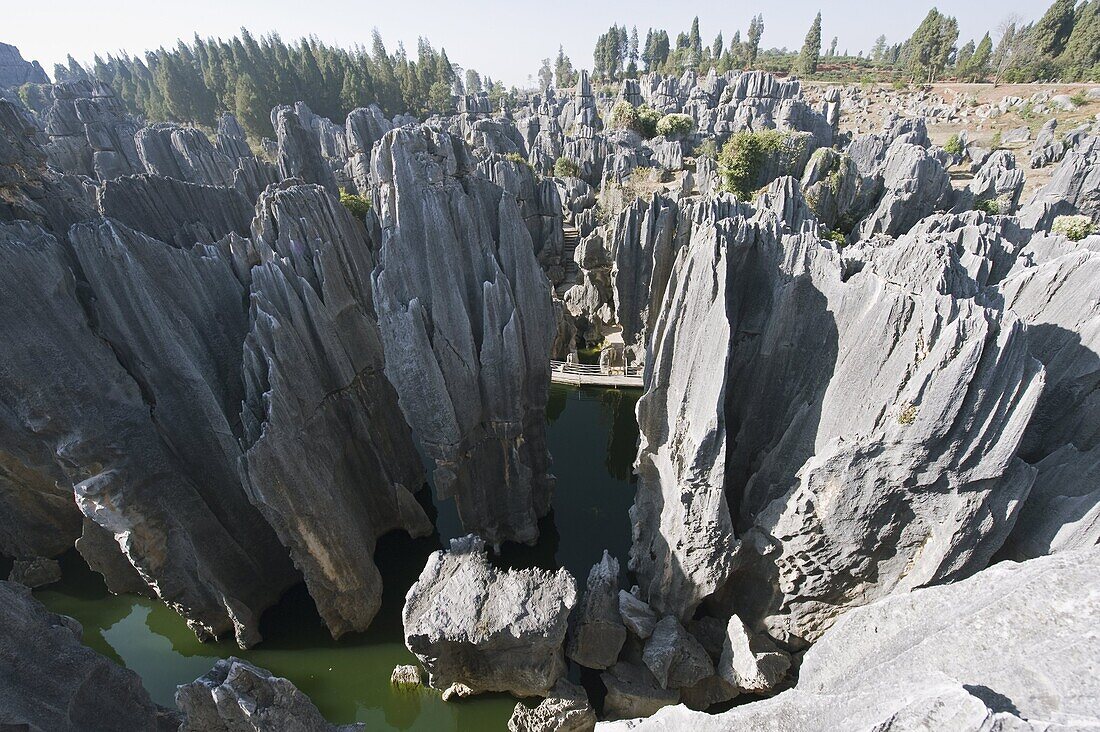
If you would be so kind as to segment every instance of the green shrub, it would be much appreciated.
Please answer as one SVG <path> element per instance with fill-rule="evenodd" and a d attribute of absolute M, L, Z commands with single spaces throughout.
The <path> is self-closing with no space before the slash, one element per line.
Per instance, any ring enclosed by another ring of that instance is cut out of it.
<path fill-rule="evenodd" d="M 990 146 L 992 150 L 997 150 L 1001 148 L 1003 144 L 1002 139 L 1002 134 L 1000 130 L 999 130 L 994 133 L 991 139 Z"/>
<path fill-rule="evenodd" d="M 637 125 L 634 129 L 646 139 L 654 137 L 657 133 L 657 126 L 662 114 L 646 105 L 641 105 L 636 109 L 637 115 Z"/>
<path fill-rule="evenodd" d="M 976 202 L 974 209 L 990 215 L 999 215 L 1003 213 L 1001 201 L 997 197 Z"/>
<path fill-rule="evenodd" d="M 1084 91 L 1078 91 L 1070 97 L 1070 99 L 1074 106 L 1079 107 L 1086 105 L 1089 101 L 1089 100 Z"/>
<path fill-rule="evenodd" d="M 914 424 L 917 414 L 917 407 L 909 401 L 902 409 L 897 418 L 899 424 L 906 426 Z"/>
<path fill-rule="evenodd" d="M 964 153 L 963 145 L 958 134 L 952 134 L 944 144 L 943 149 L 949 154 L 961 157 Z"/>
<path fill-rule="evenodd" d="M 528 167 L 532 167 L 527 159 L 517 153 L 506 153 L 502 156 L 510 162 Z"/>
<path fill-rule="evenodd" d="M 694 129 L 694 121 L 690 116 L 685 114 L 674 113 L 665 115 L 657 122 L 656 129 L 657 134 L 666 137 L 675 137 L 687 135 Z"/>
<path fill-rule="evenodd" d="M 908 88 L 908 84 L 904 80 L 900 79 L 895 79 L 892 84 L 893 90 L 898 91 L 903 91 Z"/>
<path fill-rule="evenodd" d="M 844 233 L 836 229 L 830 229 L 824 233 L 824 238 L 838 245 L 838 247 L 842 247 L 846 245 L 847 239 Z"/>
<path fill-rule="evenodd" d="M 1078 241 L 1093 233 L 1096 228 L 1089 217 L 1081 215 L 1063 215 L 1055 218 L 1051 229 L 1052 233 L 1064 235 L 1072 241 Z"/>
<path fill-rule="evenodd" d="M 723 190 L 731 192 L 743 199 L 747 199 L 755 189 L 761 168 L 767 155 L 779 151 L 786 135 L 776 130 L 764 130 L 758 132 L 746 131 L 738 132 L 724 145 L 719 158 L 719 173 L 721 177 Z"/>
<path fill-rule="evenodd" d="M 565 157 L 559 157 L 555 163 L 554 168 L 554 174 L 558 177 L 580 177 L 581 172 L 580 167 L 575 161 Z"/>
<path fill-rule="evenodd" d="M 608 119 L 608 126 L 613 128 L 624 129 L 634 129 L 637 123 L 638 113 L 634 106 L 624 100 L 620 100 L 613 106 Z"/>
<path fill-rule="evenodd" d="M 708 137 L 699 144 L 695 150 L 695 158 L 706 157 L 716 161 L 719 154 L 716 141 L 712 138 Z"/>
<path fill-rule="evenodd" d="M 345 189 L 341 189 L 339 198 L 340 202 L 352 215 L 361 220 L 365 218 L 370 209 L 370 202 L 363 197 L 350 193 Z"/>

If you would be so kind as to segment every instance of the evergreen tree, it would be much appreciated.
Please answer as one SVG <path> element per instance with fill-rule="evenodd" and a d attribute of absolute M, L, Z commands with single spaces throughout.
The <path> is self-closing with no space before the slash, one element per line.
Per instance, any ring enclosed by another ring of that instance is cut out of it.
<path fill-rule="evenodd" d="M 759 47 L 764 28 L 763 18 L 761 14 L 752 18 L 748 31 L 748 40 L 746 50 L 746 61 L 749 68 L 753 67 L 756 61 L 759 51 Z"/>
<path fill-rule="evenodd" d="M 821 14 L 818 12 L 806 36 L 796 65 L 797 73 L 804 76 L 808 76 L 816 73 L 821 51 Z"/>
<path fill-rule="evenodd" d="M 974 53 L 976 46 L 974 41 L 970 40 L 959 49 L 956 55 L 955 60 L 956 75 L 962 78 L 968 74 L 970 60 Z"/>
<path fill-rule="evenodd" d="M 553 79 L 554 75 L 551 66 L 551 62 L 549 58 L 544 58 L 542 62 L 540 69 L 538 73 L 539 86 L 542 91 L 549 89 L 553 84 Z"/>
<path fill-rule="evenodd" d="M 722 56 L 724 48 L 723 41 L 723 36 L 721 32 L 719 32 L 713 42 L 711 49 L 712 58 L 716 61 Z"/>
<path fill-rule="evenodd" d="M 1055 0 L 1040 20 L 1035 24 L 1030 33 L 1030 39 L 1038 53 L 1051 57 L 1056 57 L 1062 53 L 1072 32 L 1074 24 L 1076 0 Z"/>
<path fill-rule="evenodd" d="M 833 37 L 831 41 L 829 49 L 827 55 L 829 57 L 836 57 L 836 50 L 838 41 L 838 37 Z"/>
<path fill-rule="evenodd" d="M 880 35 L 876 40 L 871 52 L 871 60 L 876 63 L 881 63 L 885 61 L 886 52 L 887 48 L 885 35 Z"/>
<path fill-rule="evenodd" d="M 907 51 L 907 65 L 914 79 L 919 79 L 926 82 L 934 81 L 942 72 L 949 59 L 958 36 L 958 28 L 956 20 L 952 17 L 941 14 L 937 9 L 932 8 L 907 43 L 909 47 Z"/>
<path fill-rule="evenodd" d="M 467 69 L 465 73 L 465 85 L 467 94 L 475 94 L 480 93 L 483 89 L 481 77 L 475 69 Z"/>
<path fill-rule="evenodd" d="M 555 70 L 556 86 L 560 89 L 574 86 L 575 82 L 575 74 L 573 66 L 568 56 L 564 54 L 563 46 L 559 46 L 559 49 L 555 65 Z"/>
<path fill-rule="evenodd" d="M 978 81 L 986 77 L 989 71 L 989 66 L 993 48 L 992 41 L 989 33 L 987 32 L 978 44 L 974 52 L 969 59 L 966 68 L 966 75 L 969 80 Z"/>
<path fill-rule="evenodd" d="M 703 46 L 700 32 L 698 16 L 694 16 L 688 36 L 688 42 L 687 46 L 691 52 L 694 61 L 697 65 L 701 61 L 703 53 Z"/>

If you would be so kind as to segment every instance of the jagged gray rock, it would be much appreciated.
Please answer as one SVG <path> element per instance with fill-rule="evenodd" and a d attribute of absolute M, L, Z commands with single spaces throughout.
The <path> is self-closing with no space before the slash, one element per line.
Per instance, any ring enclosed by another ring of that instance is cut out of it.
<path fill-rule="evenodd" d="M 16 88 L 28 83 L 35 84 L 49 84 L 49 79 L 40 64 L 36 61 L 27 61 L 23 59 L 17 47 L 0 42 L 0 89 Z"/>
<path fill-rule="evenodd" d="M 845 276 L 842 258 L 811 235 L 783 234 L 769 210 L 750 220 L 713 200 L 700 205 L 689 246 L 678 263 L 653 340 L 653 361 L 647 365 L 647 391 L 638 405 L 641 439 L 631 561 L 645 596 L 659 612 L 688 619 L 705 597 L 793 646 L 816 639 L 847 605 L 920 585 L 957 579 L 980 569 L 1003 543 L 1035 472 L 1014 456 L 1042 388 L 1042 368 L 1028 352 L 1024 328 L 1017 318 L 954 297 L 907 286 L 925 262 L 915 261 L 890 284 L 870 268 Z M 796 354 L 778 344 L 798 344 Z"/>
<path fill-rule="evenodd" d="M 373 294 L 386 355 L 386 374 L 398 392 L 401 409 L 435 467 L 435 485 L 439 498 L 454 497 L 464 528 L 477 532 L 494 545 L 506 540 L 533 542 L 537 536 L 537 519 L 547 513 L 552 489 L 545 438 L 545 410 L 549 385 L 549 350 L 557 329 L 548 282 L 536 260 L 530 236 L 513 197 L 476 173 L 464 143 L 428 127 L 390 131 L 375 148 L 371 173 L 378 182 L 374 208 L 379 217 L 383 237 L 373 278 Z"/>
<path fill-rule="evenodd" d="M 155 705 L 137 675 L 81 644 L 82 627 L 72 618 L 51 613 L 21 585 L 0 581 L 0 680 L 0 726 L 32 732 L 79 732 L 92 729 L 133 730 L 137 732 L 168 732 L 178 729 L 179 721 L 174 714 Z"/>
<path fill-rule="evenodd" d="M 594 669 L 605 669 L 614 664 L 626 639 L 626 630 L 619 612 L 618 561 L 604 550 L 602 559 L 591 569 L 575 623 L 572 627 L 565 654 L 580 665 Z"/>
<path fill-rule="evenodd" d="M 553 572 L 537 569 L 499 571 L 489 564 L 483 541 L 472 535 L 451 541 L 449 552 L 437 551 L 430 556 L 421 575 L 408 592 L 402 616 L 406 644 L 429 673 L 430 685 L 438 689 L 457 688 L 459 696 L 490 691 L 506 691 L 518 696 L 547 696 L 566 670 L 562 648 L 569 614 L 577 601 L 575 580 L 564 568 Z"/>
<path fill-rule="evenodd" d="M 608 691 L 603 704 L 603 715 L 610 719 L 629 719 L 637 717 L 649 717 L 664 707 L 676 704 L 680 701 L 680 690 L 662 688 L 646 666 L 620 661 L 599 677 Z"/>
<path fill-rule="evenodd" d="M 60 566 L 55 560 L 41 557 L 37 557 L 29 560 L 15 560 L 8 578 L 9 582 L 17 583 L 33 589 L 60 581 L 62 577 Z"/>
<path fill-rule="evenodd" d="M 383 374 L 384 360 L 371 297 L 372 250 L 364 226 L 320 186 L 283 184 L 262 195 L 253 227 L 253 244 L 269 252 L 251 272 L 249 332 L 244 342 L 243 450 L 242 475 L 250 501 L 275 529 L 305 579 L 318 610 L 334 637 L 368 628 L 381 603 L 382 579 L 372 559 L 377 538 L 396 528 L 418 537 L 431 533 L 432 525 L 413 496 L 425 482 L 408 426 L 401 417 L 396 394 Z"/>
<path fill-rule="evenodd" d="M 218 660 L 209 672 L 192 683 L 181 685 L 176 692 L 176 702 L 185 718 L 179 732 L 351 732 L 365 729 L 365 724 L 361 723 L 339 726 L 329 724 L 309 698 L 285 678 L 274 676 L 271 672 L 235 657 Z"/>
<path fill-rule="evenodd" d="M 667 616 L 657 623 L 644 648 L 643 661 L 659 684 L 664 688 L 682 688 L 692 686 L 715 673 L 715 668 L 711 659 L 699 641 L 686 631 L 674 616 Z"/>
<path fill-rule="evenodd" d="M 1091 729 L 1100 724 L 1095 700 L 1100 697 L 1100 677 L 1088 672 L 1100 648 L 1094 621 L 1100 611 L 1100 550 L 1092 548 L 1032 560 L 1021 564 L 1001 563 L 959 583 L 892 596 L 848 613 L 807 652 L 801 666 L 798 686 L 773 698 L 740 706 L 718 715 L 695 714 L 681 707 L 663 710 L 648 720 L 598 724 L 600 732 L 639 731 L 766 729 L 787 732 L 868 729 L 886 730 L 949 729 L 967 732 L 994 729 Z"/>
<path fill-rule="evenodd" d="M 776 648 L 769 638 L 761 634 L 751 635 L 738 615 L 733 615 L 728 622 L 724 636 L 721 654 L 717 670 L 720 676 L 739 691 L 758 693 L 771 691 L 782 681 L 792 662 L 788 654 Z"/>
<path fill-rule="evenodd" d="M 184 248 L 189 248 L 196 243 L 211 244 L 232 233 L 247 237 L 253 212 L 252 204 L 238 191 L 232 188 L 196 184 L 162 176 L 138 175 L 107 181 L 97 189 L 97 203 L 100 213 L 153 238 Z"/>
<path fill-rule="evenodd" d="M 517 704 L 508 724 L 509 732 L 591 732 L 594 728 L 597 720 L 584 688 L 561 679 L 550 692 L 549 696 L 532 709 L 521 703 Z"/>

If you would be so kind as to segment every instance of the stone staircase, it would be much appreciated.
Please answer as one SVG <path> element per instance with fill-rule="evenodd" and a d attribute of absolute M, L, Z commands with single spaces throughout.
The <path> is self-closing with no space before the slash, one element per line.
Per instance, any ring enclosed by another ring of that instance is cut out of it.
<path fill-rule="evenodd" d="M 574 259 L 574 255 L 580 239 L 579 229 L 566 223 L 563 227 L 563 249 L 561 263 L 565 273 L 564 279 L 556 288 L 557 296 L 561 297 L 574 285 L 580 282 L 581 274 L 580 269 Z"/>

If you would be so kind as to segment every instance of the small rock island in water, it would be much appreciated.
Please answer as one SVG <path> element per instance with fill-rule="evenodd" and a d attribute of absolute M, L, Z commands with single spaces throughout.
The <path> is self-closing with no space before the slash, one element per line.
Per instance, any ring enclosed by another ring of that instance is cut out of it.
<path fill-rule="evenodd" d="M 986 30 L 933 8 L 915 28 L 851 53 L 817 13 L 799 50 L 767 48 L 782 19 L 753 15 L 746 31 L 703 42 L 697 17 L 683 33 L 621 25 L 582 36 L 594 63 L 573 65 L 564 39 L 525 84 L 508 84 L 457 64 L 422 37 L 416 55 L 387 50 L 377 29 L 364 46 L 265 36 L 202 37 L 136 55 L 110 51 L 45 67 L 0 42 L 0 569 L 0 730 L 231 732 L 379 729 L 563 731 L 1087 730 L 1100 722 L 1100 0 L 1060 0 Z M 519 75 L 504 53 L 490 72 Z M 707 22 L 740 24 L 733 8 Z"/>

